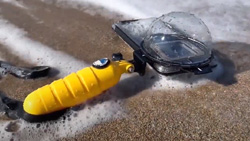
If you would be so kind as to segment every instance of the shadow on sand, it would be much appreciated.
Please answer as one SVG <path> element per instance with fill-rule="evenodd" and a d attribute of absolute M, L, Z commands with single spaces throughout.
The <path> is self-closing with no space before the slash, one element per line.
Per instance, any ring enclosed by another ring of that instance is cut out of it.
<path fill-rule="evenodd" d="M 246 71 L 250 69 L 250 46 L 249 44 L 234 42 L 217 42 L 219 43 L 214 43 L 214 53 L 216 61 L 218 66 L 217 67 L 213 69 L 213 72 L 208 74 L 202 75 L 184 74 L 177 75 L 175 76 L 171 76 L 172 79 L 176 80 L 190 84 L 195 83 L 202 79 L 208 79 L 216 82 L 225 86 L 231 85 L 238 82 L 235 76 L 237 74 Z"/>

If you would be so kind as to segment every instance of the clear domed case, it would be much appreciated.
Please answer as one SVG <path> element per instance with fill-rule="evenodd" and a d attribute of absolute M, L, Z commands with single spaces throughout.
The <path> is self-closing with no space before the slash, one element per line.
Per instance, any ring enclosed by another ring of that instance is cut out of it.
<path fill-rule="evenodd" d="M 177 72 L 183 70 L 197 70 L 195 68 L 199 68 L 198 70 L 202 70 L 203 66 L 208 66 L 212 59 L 212 38 L 209 30 L 203 21 L 192 14 L 183 12 L 171 12 L 171 13 L 163 15 L 159 17 L 155 18 L 142 19 L 138 20 L 122 21 L 117 23 L 112 26 L 116 33 L 136 51 L 140 50 L 146 61 L 154 68 L 161 73 L 172 73 Z M 210 70 L 205 70 L 211 72 L 211 68 L 207 68 Z"/>

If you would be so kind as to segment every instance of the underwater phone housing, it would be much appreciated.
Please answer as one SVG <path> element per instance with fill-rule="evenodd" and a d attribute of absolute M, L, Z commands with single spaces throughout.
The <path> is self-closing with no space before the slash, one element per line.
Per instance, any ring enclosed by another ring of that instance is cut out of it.
<path fill-rule="evenodd" d="M 162 74 L 173 74 L 187 72 L 192 72 L 195 74 L 203 74 L 207 73 L 212 72 L 212 68 L 216 66 L 213 62 L 213 54 L 211 46 L 212 44 L 212 39 L 209 31 L 207 27 L 202 20 L 196 17 L 192 14 L 181 12 L 171 12 L 173 13 L 165 14 L 158 18 L 152 18 L 137 20 L 133 20 L 123 21 L 116 23 L 112 25 L 113 30 L 131 47 L 134 49 L 134 58 L 139 64 L 143 64 L 147 63 L 151 66 L 158 72 Z"/>

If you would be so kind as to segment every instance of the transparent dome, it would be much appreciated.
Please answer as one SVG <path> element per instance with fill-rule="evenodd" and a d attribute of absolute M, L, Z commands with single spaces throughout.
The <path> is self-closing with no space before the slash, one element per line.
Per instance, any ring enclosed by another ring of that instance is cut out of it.
<path fill-rule="evenodd" d="M 212 39 L 209 31 L 207 27 L 202 20 L 189 13 L 179 12 L 173 12 L 162 16 L 156 19 L 151 25 L 144 40 L 143 45 L 143 49 L 149 54 L 155 58 L 158 59 L 170 61 L 183 59 L 186 58 L 192 58 L 192 57 L 205 55 L 211 53 L 211 47 Z"/>

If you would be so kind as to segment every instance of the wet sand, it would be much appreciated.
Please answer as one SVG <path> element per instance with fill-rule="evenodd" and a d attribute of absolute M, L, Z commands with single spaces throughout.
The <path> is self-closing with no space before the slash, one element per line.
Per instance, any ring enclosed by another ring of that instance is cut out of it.
<path fill-rule="evenodd" d="M 239 83 L 229 87 L 219 86 L 216 83 L 212 84 L 188 91 L 164 92 L 153 92 L 145 91 L 138 95 L 127 100 L 126 107 L 128 111 L 128 116 L 126 119 L 116 120 L 109 123 L 104 123 L 96 126 L 91 130 L 84 134 L 78 136 L 76 137 L 85 140 L 239 140 L 249 140 L 249 96 L 249 86 L 248 88 L 249 79 L 244 78 L 250 74 L 243 73 L 238 79 Z"/>
<path fill-rule="evenodd" d="M 250 74 L 250 64 L 248 61 L 250 58 L 250 45 L 242 43 L 232 43 L 214 43 L 218 50 L 217 54 L 225 67 L 225 72 L 216 81 L 197 88 L 184 90 L 158 91 L 148 90 L 146 87 L 137 92 L 130 90 L 125 91 L 130 86 L 120 89 L 124 91 L 118 98 L 125 102 L 124 107 L 126 114 L 125 118 L 118 119 L 96 125 L 90 129 L 72 138 L 65 138 L 62 140 L 210 140 L 249 140 L 250 134 L 250 107 L 250 94 L 249 90 Z M 28 9 L 22 9 L 7 3 L 0 3 L 0 12 L 1 16 L 20 28 L 26 30 L 30 38 L 40 42 L 56 50 L 64 52 L 80 60 L 90 63 L 97 59 L 104 57 L 110 57 L 113 52 L 120 52 L 124 54 L 125 58 L 131 58 L 132 50 L 112 31 L 111 26 L 114 20 L 110 20 L 98 15 L 92 16 L 81 11 L 69 8 L 62 8 L 37 1 L 30 0 L 26 0 L 22 2 L 30 8 Z M 3 77 L 0 82 L 0 90 L 9 96 L 21 100 L 23 100 L 28 93 L 40 87 L 53 81 L 56 77 L 47 79 L 31 80 L 21 80 L 8 75 L 7 77 Z M 0 44 L 0 50 L 6 60 L 18 65 L 34 65 L 26 62 L 7 51 L 2 49 Z"/>

